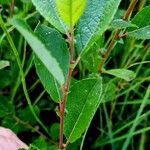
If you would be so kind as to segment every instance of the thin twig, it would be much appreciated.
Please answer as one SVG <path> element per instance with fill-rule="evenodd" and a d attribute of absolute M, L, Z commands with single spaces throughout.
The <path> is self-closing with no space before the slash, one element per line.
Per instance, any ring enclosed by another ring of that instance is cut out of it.
<path fill-rule="evenodd" d="M 13 15 L 15 3 L 15 0 L 12 0 L 12 3 L 10 5 L 10 15 L 12 18 Z"/>
<path fill-rule="evenodd" d="M 16 121 L 17 122 L 23 125 L 27 128 L 33 131 L 34 132 L 38 133 L 38 134 L 50 143 L 56 144 L 56 142 L 54 142 L 54 141 L 50 139 L 40 131 L 35 127 L 34 127 L 30 124 L 29 123 L 22 120 L 16 116 L 13 116 L 13 117 Z"/>
<path fill-rule="evenodd" d="M 114 37 L 113 38 L 108 47 L 108 49 L 106 53 L 105 53 L 103 58 L 99 66 L 99 72 L 102 73 L 102 68 L 109 56 L 112 51 L 112 50 L 114 47 L 117 39 L 118 39 L 120 31 L 120 29 L 118 29 L 115 33 Z"/>
<path fill-rule="evenodd" d="M 74 67 L 73 68 L 74 64 L 73 56 L 74 52 L 74 31 L 72 27 L 70 34 L 68 34 L 68 40 L 70 48 L 70 65 L 68 75 L 66 82 L 65 88 L 64 86 L 63 89 L 63 99 L 60 103 L 59 105 L 60 107 L 60 132 L 59 145 L 59 149 L 61 150 L 65 150 L 66 148 L 66 147 L 63 143 L 63 135 L 64 129 L 63 131 L 64 125 L 64 120 L 65 110 L 67 98 L 68 93 L 70 85 L 71 78 Z"/>
<path fill-rule="evenodd" d="M 124 16 L 123 17 L 124 20 L 126 20 L 130 19 L 130 15 L 131 15 L 134 9 L 136 4 L 138 1 L 139 0 L 132 0 Z"/>
<path fill-rule="evenodd" d="M 120 39 L 122 36 L 120 36 L 121 29 L 118 29 L 115 33 L 108 47 L 108 49 L 99 65 L 99 72 L 102 73 L 103 71 L 102 70 L 103 66 L 107 60 L 113 49 L 116 43 L 116 40 Z M 132 0 L 124 16 L 123 17 L 124 20 L 128 20 L 130 17 L 130 16 L 132 13 L 134 9 L 136 4 L 138 1 L 139 0 Z"/>

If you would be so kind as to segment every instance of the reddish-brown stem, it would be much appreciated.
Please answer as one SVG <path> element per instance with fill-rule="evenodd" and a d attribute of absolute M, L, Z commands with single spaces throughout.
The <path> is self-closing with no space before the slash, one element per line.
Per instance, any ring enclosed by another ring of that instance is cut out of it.
<path fill-rule="evenodd" d="M 60 131 L 59 142 L 59 150 L 63 150 L 64 149 L 63 142 L 63 125 L 64 119 L 63 115 L 64 113 L 63 106 L 63 102 L 64 101 L 60 102 L 59 106 L 60 112 L 60 129 L 59 133 Z"/>
<path fill-rule="evenodd" d="M 63 98 L 61 102 L 60 103 L 60 135 L 59 146 L 59 150 L 64 150 L 66 149 L 66 145 L 63 142 L 63 135 L 64 121 L 65 109 L 67 97 L 70 85 L 71 78 L 74 67 L 72 66 L 76 66 L 80 59 L 80 57 L 79 56 L 74 64 L 74 62 L 73 58 L 74 50 L 74 31 L 72 28 L 71 31 L 68 35 L 68 39 L 70 48 L 70 66 L 68 75 L 65 86 L 64 85 L 63 92 Z M 108 47 L 108 49 L 104 56 L 104 57 L 102 61 L 99 66 L 99 71 L 102 72 L 102 68 L 109 56 L 112 50 L 115 45 L 117 39 L 122 37 L 120 36 L 119 35 L 121 31 L 119 28 L 115 33 L 113 38 Z M 123 18 L 124 20 L 128 20 L 138 0 L 132 0 L 132 3 L 131 1 L 130 5 Z M 68 141 L 67 144 L 68 146 Z"/>
<path fill-rule="evenodd" d="M 12 16 L 14 10 L 15 0 L 12 0 L 12 3 L 10 5 L 10 16 Z"/>
<path fill-rule="evenodd" d="M 120 31 L 120 29 L 118 29 L 115 33 L 115 34 L 113 38 L 108 47 L 107 51 L 104 55 L 104 56 L 99 66 L 99 72 L 102 73 L 102 68 L 104 64 L 108 58 L 112 50 L 115 45 L 117 39 L 118 39 Z"/>
<path fill-rule="evenodd" d="M 102 72 L 103 66 L 111 53 L 116 43 L 116 40 L 122 37 L 121 35 L 120 37 L 120 33 L 121 31 L 119 28 L 115 33 L 109 45 L 106 53 L 105 53 L 103 58 L 99 65 L 99 72 L 102 73 L 103 71 Z M 135 6 L 138 1 L 139 0 L 132 0 L 124 16 L 123 17 L 124 20 L 128 20 L 135 7 Z M 127 35 L 128 34 L 123 34 L 123 37 Z"/>
<path fill-rule="evenodd" d="M 130 17 L 130 16 L 134 9 L 136 4 L 138 1 L 139 0 L 132 0 L 124 16 L 123 17 L 124 20 L 128 20 Z"/>
<path fill-rule="evenodd" d="M 65 109 L 67 97 L 70 83 L 71 78 L 73 70 L 71 67 L 69 70 L 68 77 L 66 82 L 66 86 L 64 87 L 63 98 L 63 99 L 60 103 L 60 135 L 59 144 L 59 148 L 60 150 L 64 150 L 65 148 L 63 142 L 63 135 L 64 121 Z"/>
<path fill-rule="evenodd" d="M 70 45 L 70 63 L 73 64 L 74 62 L 73 56 L 74 54 L 74 29 L 71 29 L 71 34 L 69 43 Z"/>
<path fill-rule="evenodd" d="M 59 150 L 65 150 L 66 148 L 66 147 L 63 143 L 63 135 L 64 129 L 63 131 L 64 126 L 64 122 L 65 110 L 67 98 L 68 93 L 70 85 L 71 78 L 74 67 L 73 68 L 74 62 L 73 58 L 74 50 L 74 30 L 72 29 L 70 33 L 69 35 L 68 33 L 68 40 L 70 48 L 70 65 L 68 75 L 65 86 L 63 88 L 63 98 L 59 105 L 60 107 L 60 133 L 59 146 Z"/>

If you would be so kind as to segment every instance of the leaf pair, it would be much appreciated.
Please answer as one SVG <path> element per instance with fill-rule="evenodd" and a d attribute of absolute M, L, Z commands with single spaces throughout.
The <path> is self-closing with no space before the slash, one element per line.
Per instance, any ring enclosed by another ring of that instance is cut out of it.
<path fill-rule="evenodd" d="M 24 37 L 29 44 L 33 50 L 36 56 L 35 61 L 37 72 L 45 88 L 49 93 L 53 99 L 57 102 L 61 99 L 61 91 L 60 87 L 64 84 L 68 73 L 69 65 L 69 51 L 65 42 L 65 41 L 59 33 L 54 29 L 52 29 L 43 25 L 39 25 L 36 29 L 36 33 L 33 32 L 30 28 L 23 20 L 18 19 L 14 19 L 10 21 Z"/>
<path fill-rule="evenodd" d="M 47 0 L 42 1 L 36 0 L 32 0 L 33 4 L 37 7 L 36 8 L 43 16 L 46 19 L 55 27 L 60 31 L 63 33 L 67 33 L 69 30 L 68 26 L 74 26 L 77 22 L 79 19 L 79 22 L 76 27 L 76 37 L 75 35 L 76 41 L 76 46 L 77 50 L 80 55 L 90 48 L 94 43 L 105 31 L 109 25 L 113 18 L 116 12 L 121 0 L 81 0 L 83 1 L 77 0 Z"/>
<path fill-rule="evenodd" d="M 55 0 L 45 0 L 41 1 L 37 0 L 32 0 L 33 4 L 35 5 L 37 9 L 44 17 L 46 19 L 54 26 L 60 31 L 63 33 L 67 33 L 71 26 L 72 28 L 77 22 L 82 14 L 84 9 L 86 5 L 86 0 Z"/>

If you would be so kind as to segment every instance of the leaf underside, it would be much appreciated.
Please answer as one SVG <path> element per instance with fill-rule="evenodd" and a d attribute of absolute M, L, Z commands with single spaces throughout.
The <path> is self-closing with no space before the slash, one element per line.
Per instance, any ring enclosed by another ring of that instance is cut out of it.
<path fill-rule="evenodd" d="M 101 35 L 105 32 L 112 20 L 117 10 L 121 0 L 88 0 L 87 2 L 87 6 L 85 10 L 83 15 L 79 21 L 79 22 L 76 28 L 76 42 L 77 40 L 76 46 L 77 50 L 80 55 L 82 55 L 83 52 L 87 51 L 100 36 Z"/>

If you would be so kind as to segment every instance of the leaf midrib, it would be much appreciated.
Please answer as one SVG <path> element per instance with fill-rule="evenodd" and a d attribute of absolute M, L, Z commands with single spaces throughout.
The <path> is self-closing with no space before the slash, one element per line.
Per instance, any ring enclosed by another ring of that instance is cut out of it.
<path fill-rule="evenodd" d="M 78 117 L 76 122 L 72 130 L 68 139 L 69 140 L 72 135 L 75 128 L 80 118 L 83 113 L 81 113 L 80 113 L 79 117 Z M 97 85 L 98 81 L 96 81 L 95 85 L 94 85 L 88 94 L 86 99 L 88 98 L 91 92 L 92 92 L 96 85 Z M 85 103 L 83 108 L 82 108 L 81 112 L 83 111 L 85 107 L 87 102 L 87 100 L 86 101 L 86 103 Z M 99 97 L 100 99 L 102 92 L 102 89 Z M 101 82 L 101 84 L 102 84 L 102 83 Z"/>

